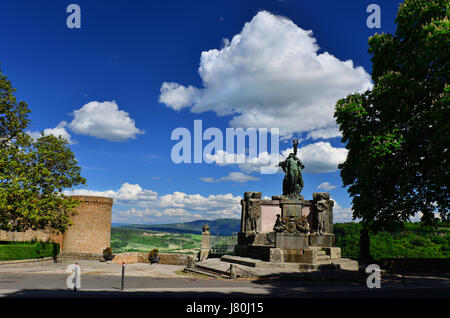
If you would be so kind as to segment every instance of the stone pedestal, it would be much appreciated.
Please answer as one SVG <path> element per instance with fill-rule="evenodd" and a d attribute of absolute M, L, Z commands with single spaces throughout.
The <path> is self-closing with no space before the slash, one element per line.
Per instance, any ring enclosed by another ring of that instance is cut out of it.
<path fill-rule="evenodd" d="M 281 200 L 280 203 L 281 208 L 282 212 L 282 217 L 289 217 L 291 216 L 298 217 L 302 216 L 302 211 L 304 204 L 303 200 Z"/>
<path fill-rule="evenodd" d="M 208 258 L 210 251 L 210 235 L 209 231 L 207 232 L 204 231 L 202 234 L 201 248 L 199 260 L 200 261 L 206 260 Z"/>
<path fill-rule="evenodd" d="M 324 233 L 326 234 L 318 235 L 310 235 L 309 238 L 309 245 L 312 246 L 330 247 L 334 246 L 335 242 L 335 235 L 330 233 Z"/>
<path fill-rule="evenodd" d="M 336 247 L 321 248 L 317 247 L 308 247 L 310 248 L 298 249 L 274 248 L 270 249 L 270 263 L 296 263 L 311 264 L 315 264 L 319 262 L 331 262 L 334 260 L 339 260 L 341 257 L 341 252 L 340 248 Z"/>
<path fill-rule="evenodd" d="M 277 233 L 276 236 L 276 248 L 285 249 L 301 249 L 308 248 L 308 235 L 304 233 Z"/>

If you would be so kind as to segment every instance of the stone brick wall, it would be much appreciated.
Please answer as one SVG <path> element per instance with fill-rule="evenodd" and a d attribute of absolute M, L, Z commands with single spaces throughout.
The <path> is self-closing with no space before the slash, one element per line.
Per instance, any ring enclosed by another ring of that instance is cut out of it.
<path fill-rule="evenodd" d="M 43 231 L 34 231 L 30 230 L 23 232 L 12 232 L 0 231 L 0 241 L 29 241 L 33 239 L 44 241 L 50 241 L 61 244 L 60 251 L 66 255 L 72 253 L 80 255 L 85 254 L 101 255 L 104 249 L 110 246 L 111 226 L 111 214 L 113 199 L 104 197 L 88 196 L 71 196 L 81 202 L 75 209 L 76 215 L 71 218 L 74 224 L 70 226 L 64 234 L 56 234 L 49 230 Z"/>
<path fill-rule="evenodd" d="M 111 261 L 118 264 L 124 263 L 123 262 L 127 264 L 138 263 L 143 262 L 144 257 L 149 253 L 139 252 L 129 252 L 127 253 L 121 253 L 115 254 L 115 258 Z"/>
<path fill-rule="evenodd" d="M 95 260 L 100 261 L 104 260 L 103 255 L 101 254 L 84 253 L 68 252 L 60 252 L 59 256 L 58 254 L 58 259 L 66 259 L 77 260 L 75 259 L 84 260 Z"/>
<path fill-rule="evenodd" d="M 131 252 L 127 253 L 122 253 L 116 254 L 113 260 L 114 263 L 120 264 L 124 261 L 126 264 L 137 263 L 149 263 L 148 256 L 148 252 Z M 160 253 L 158 256 L 160 259 L 159 264 L 176 265 L 183 265 L 181 266 L 187 265 L 187 258 L 189 255 L 185 254 Z M 191 255 L 191 256 L 195 257 L 195 255 Z"/>
<path fill-rule="evenodd" d="M 59 235 L 47 230 L 48 231 L 38 231 L 28 230 L 24 232 L 9 232 L 0 230 L 0 241 L 29 241 L 33 240 L 42 241 L 51 241 L 57 243 L 62 243 L 62 235 Z"/>
<path fill-rule="evenodd" d="M 72 217 L 73 224 L 63 235 L 63 242 L 61 252 L 67 252 L 82 253 L 101 254 L 105 248 L 110 246 L 111 226 L 111 214 L 113 199 L 104 197 L 88 196 L 71 196 L 80 201 L 79 206 L 74 210 L 78 213 Z"/>

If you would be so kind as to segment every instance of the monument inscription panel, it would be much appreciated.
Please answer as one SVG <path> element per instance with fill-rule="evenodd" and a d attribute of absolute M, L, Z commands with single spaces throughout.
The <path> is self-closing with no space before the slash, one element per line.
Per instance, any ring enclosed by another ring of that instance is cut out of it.
<path fill-rule="evenodd" d="M 268 233 L 273 232 L 273 227 L 275 223 L 277 218 L 277 214 L 281 214 L 281 209 L 279 205 L 267 205 L 261 204 L 261 216 L 260 220 L 261 224 L 261 233 L 264 234 Z"/>

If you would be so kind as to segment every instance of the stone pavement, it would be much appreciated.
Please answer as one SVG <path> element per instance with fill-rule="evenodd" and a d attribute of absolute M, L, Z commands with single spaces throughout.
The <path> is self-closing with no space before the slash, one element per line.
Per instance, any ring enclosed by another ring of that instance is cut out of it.
<path fill-rule="evenodd" d="M 96 261 L 78 261 L 82 272 L 80 291 L 74 292 L 67 289 L 66 282 L 68 275 L 66 271 L 67 266 L 75 261 L 65 260 L 55 265 L 52 261 L 17 264 L 0 264 L 0 297 L 56 297 L 60 298 L 89 297 L 172 298 L 195 298 L 199 297 L 216 298 L 267 297 L 286 298 L 377 298 L 381 297 L 396 298 L 450 298 L 450 274 L 432 275 L 414 275 L 382 277 L 381 289 L 369 289 L 364 282 L 319 282 L 296 280 L 262 279 L 242 279 L 238 280 L 222 279 L 177 274 L 176 271 L 183 270 L 183 266 L 156 264 L 131 264 L 126 266 L 125 291 L 120 290 L 121 280 L 121 265 Z"/>
<path fill-rule="evenodd" d="M 5 264 L 0 264 L 0 275 L 4 273 L 19 273 L 52 274 L 66 274 L 67 265 L 73 264 L 77 261 L 83 275 L 121 275 L 122 269 L 122 265 L 109 262 L 103 262 L 91 260 L 82 260 L 61 259 L 55 264 L 52 260 L 46 261 L 25 263 Z M 168 278 L 187 277 L 184 275 L 176 274 L 175 272 L 183 269 L 185 266 L 158 264 L 151 265 L 148 263 L 136 263 L 132 264 L 125 264 L 125 270 L 126 276 L 142 276 L 158 278 Z"/>

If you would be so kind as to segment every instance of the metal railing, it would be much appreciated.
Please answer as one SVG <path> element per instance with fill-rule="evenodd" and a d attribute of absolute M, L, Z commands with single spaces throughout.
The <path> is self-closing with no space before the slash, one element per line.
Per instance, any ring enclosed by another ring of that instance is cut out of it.
<path fill-rule="evenodd" d="M 210 239 L 211 253 L 214 254 L 226 254 L 231 255 L 229 254 L 234 254 L 235 245 L 237 244 L 237 233 L 232 233 L 232 235 L 230 236 L 210 235 Z"/>

